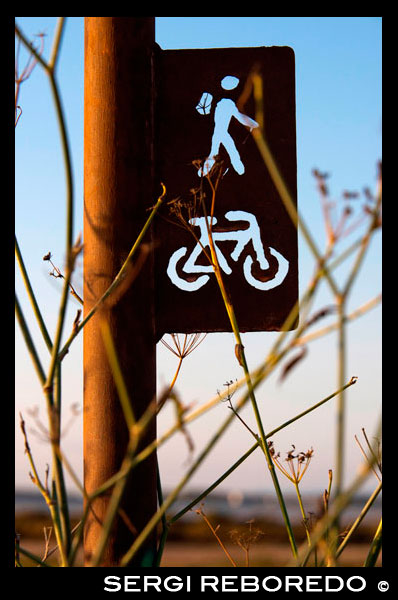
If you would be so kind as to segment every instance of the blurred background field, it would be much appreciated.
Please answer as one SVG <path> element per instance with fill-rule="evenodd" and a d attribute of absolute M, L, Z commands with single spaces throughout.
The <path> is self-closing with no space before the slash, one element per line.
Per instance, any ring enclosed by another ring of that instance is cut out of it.
<path fill-rule="evenodd" d="M 217 533 L 231 557 L 239 567 L 245 566 L 246 554 L 237 542 L 240 534 L 247 541 L 250 528 L 254 534 L 260 532 L 248 547 L 249 567 L 284 567 L 291 558 L 291 551 L 274 495 L 252 494 L 241 495 L 237 490 L 228 494 L 214 493 L 209 495 L 203 504 L 199 504 L 172 525 L 162 559 L 161 567 L 233 567 L 229 559 L 201 515 L 196 513 L 196 509 L 201 508 L 214 529 L 219 526 Z M 51 528 L 51 521 L 39 494 L 20 491 L 16 495 L 16 531 L 20 536 L 20 545 L 39 556 L 44 556 L 46 547 L 44 528 Z M 341 556 L 339 567 L 358 567 L 363 565 L 381 513 L 381 500 L 377 499 Z M 296 496 L 285 496 L 294 527 L 294 531 L 298 544 L 305 542 L 305 530 L 301 521 Z M 354 521 L 367 499 L 358 495 L 342 516 L 342 529 Z M 315 521 L 322 509 L 321 496 L 313 495 L 304 496 L 304 502 Z M 70 502 L 73 528 L 79 521 L 81 510 L 81 499 L 71 495 Z M 168 516 L 172 516 L 191 501 L 196 494 L 180 496 Z M 35 566 L 25 557 L 21 562 L 26 566 Z M 55 543 L 53 535 L 48 545 L 50 552 Z M 53 562 L 57 565 L 57 555 L 53 553 Z M 381 566 L 382 558 L 380 554 L 377 566 Z M 82 566 L 80 556 L 76 566 Z"/>

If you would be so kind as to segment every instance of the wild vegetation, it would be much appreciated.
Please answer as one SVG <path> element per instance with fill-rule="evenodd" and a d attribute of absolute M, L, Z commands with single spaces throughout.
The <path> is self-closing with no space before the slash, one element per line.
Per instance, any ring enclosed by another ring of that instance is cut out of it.
<path fill-rule="evenodd" d="M 346 490 L 342 485 L 342 473 L 345 459 L 343 439 L 347 396 L 360 375 L 345 373 L 348 349 L 346 331 L 350 324 L 381 302 L 380 294 L 348 313 L 348 302 L 360 270 L 366 267 L 366 256 L 370 243 L 381 227 L 382 175 L 378 165 L 378 186 L 374 193 L 367 187 L 362 193 L 345 190 L 341 204 L 335 205 L 328 195 L 328 174 L 313 169 L 324 216 L 326 239 L 325 249 L 320 250 L 310 230 L 298 212 L 275 162 L 261 126 L 250 132 L 287 210 L 313 255 L 314 263 L 313 275 L 272 347 L 256 368 L 250 370 L 234 309 L 218 259 L 212 235 L 212 219 L 217 201 L 217 191 L 222 182 L 220 165 L 217 161 L 210 173 L 201 178 L 198 190 L 186 200 L 167 198 L 167 181 L 163 183 L 141 234 L 131 245 L 131 250 L 114 281 L 93 309 L 82 320 L 79 309 L 72 324 L 65 323 L 66 307 L 71 295 L 84 305 L 72 282 L 76 261 L 84 247 L 84 240 L 73 238 L 73 204 L 72 167 L 67 130 L 67 119 L 62 108 L 57 77 L 57 65 L 65 19 L 61 16 L 56 29 L 49 60 L 43 58 L 43 36 L 38 45 L 33 45 L 16 25 L 17 46 L 15 85 L 15 126 L 24 127 L 19 102 L 20 88 L 35 68 L 42 68 L 47 75 L 57 114 L 67 182 L 66 239 L 66 265 L 60 269 L 49 252 L 42 259 L 52 265 L 52 274 L 62 285 L 56 331 L 50 335 L 35 292 L 32 287 L 17 240 L 15 244 L 16 257 L 32 310 L 49 353 L 47 367 L 42 363 L 19 300 L 15 298 L 16 316 L 43 391 L 43 398 L 47 411 L 46 437 L 50 448 L 52 468 L 43 474 L 38 471 L 30 445 L 23 414 L 20 421 L 32 483 L 45 500 L 51 520 L 44 525 L 44 555 L 37 555 L 25 548 L 23 535 L 16 533 L 15 566 L 54 566 L 54 556 L 58 566 L 76 566 L 82 543 L 84 526 L 93 499 L 111 490 L 148 456 L 156 451 L 176 433 L 183 432 L 190 447 L 193 443 L 187 426 L 223 401 L 229 409 L 228 414 L 204 447 L 192 461 L 178 485 L 163 499 L 160 473 L 158 479 L 158 510 L 138 535 L 132 534 L 131 546 L 119 566 L 127 566 L 150 534 L 158 530 L 158 545 L 155 566 L 161 566 L 164 549 L 181 517 L 193 510 L 205 524 L 231 566 L 250 566 L 250 547 L 261 544 L 264 533 L 255 523 L 248 523 L 243 530 L 233 529 L 228 536 L 242 552 L 242 561 L 238 564 L 228 550 L 225 538 L 205 511 L 204 500 L 258 448 L 264 457 L 264 472 L 270 475 L 283 519 L 285 537 L 290 547 L 290 562 L 282 566 L 336 566 L 381 491 L 381 426 L 372 433 L 363 431 L 361 439 L 356 439 L 364 458 L 363 470 Z M 208 215 L 208 247 L 203 249 L 214 271 L 234 336 L 235 354 L 243 375 L 239 380 L 226 382 L 224 389 L 195 409 L 184 407 L 174 389 L 183 362 L 204 339 L 204 335 L 166 336 L 161 341 L 179 360 L 167 391 L 136 421 L 132 413 L 129 395 L 118 361 L 118 353 L 105 322 L 102 331 L 131 438 L 122 469 L 89 496 L 61 448 L 62 398 L 60 383 L 62 363 L 89 320 L 118 289 L 129 266 L 136 261 L 143 237 L 157 215 L 159 207 L 167 205 L 170 218 L 187 228 L 198 241 L 190 218 Z M 256 394 L 257 388 L 279 368 L 283 378 L 294 376 L 294 370 L 305 357 L 309 343 L 334 331 L 338 337 L 338 370 L 336 388 L 304 411 L 294 414 L 271 431 L 267 430 L 266 408 L 260 410 Z M 301 485 L 317 449 L 276 448 L 274 438 L 278 431 L 290 426 L 294 439 L 294 424 L 332 399 L 336 400 L 336 460 L 334 468 L 325 465 L 326 490 L 319 490 L 324 513 L 311 518 L 304 504 Z M 198 468 L 212 451 L 219 438 L 228 434 L 229 426 L 239 420 L 254 442 L 245 454 L 178 513 L 170 514 L 173 504 Z M 137 451 L 137 443 L 150 423 L 168 402 L 175 402 L 177 422 L 154 442 Z M 350 527 L 341 531 L 340 515 L 370 475 L 377 478 L 375 489 Z M 288 479 L 296 494 L 304 528 L 304 538 L 292 524 L 280 483 L 280 476 Z M 80 520 L 71 520 L 65 483 L 67 471 L 86 503 Z M 382 529 L 381 520 L 369 541 L 365 562 L 356 566 L 375 567 L 380 554 Z M 102 539 L 90 566 L 99 566 L 118 506 L 116 501 L 104 527 Z M 262 124 L 261 80 L 255 69 L 248 79 L 257 105 L 256 121 Z M 312 306 L 322 283 L 327 286 L 334 300 L 333 304 L 312 312 Z M 240 411 L 246 405 L 250 405 L 257 425 L 254 431 L 241 416 Z M 18 63 L 20 43 L 29 51 L 30 57 L 22 72 Z M 336 279 L 335 272 L 342 263 L 350 265 L 345 280 Z M 321 320 L 334 314 L 337 320 L 325 327 Z M 62 331 L 69 325 L 69 338 L 61 345 Z M 300 321 L 296 330 L 290 327 L 300 312 Z M 353 241 L 341 249 L 342 239 Z M 353 207 L 355 202 L 362 205 L 360 211 Z"/>

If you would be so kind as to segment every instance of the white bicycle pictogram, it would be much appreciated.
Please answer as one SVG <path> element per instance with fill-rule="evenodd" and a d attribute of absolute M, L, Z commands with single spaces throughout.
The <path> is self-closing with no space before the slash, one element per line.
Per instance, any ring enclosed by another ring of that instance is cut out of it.
<path fill-rule="evenodd" d="M 232 229 L 228 231 L 212 231 L 212 235 L 220 268 L 227 275 L 232 274 L 232 269 L 217 243 L 225 241 L 232 241 L 237 242 L 229 257 L 236 263 L 242 253 L 250 242 L 251 242 L 256 255 L 256 259 L 262 270 L 267 270 L 270 266 L 265 254 L 258 223 L 256 217 L 251 213 L 240 210 L 230 211 L 225 214 L 225 218 L 231 222 L 242 221 L 248 222 L 248 227 L 241 229 Z M 209 246 L 206 217 L 199 217 L 189 220 L 190 224 L 200 227 L 200 233 L 198 241 L 182 266 L 182 272 L 187 274 L 187 280 L 177 274 L 177 263 L 187 255 L 188 247 L 180 247 L 171 255 L 167 269 L 167 273 L 172 283 L 182 290 L 191 292 L 200 289 L 211 279 L 209 273 L 215 273 L 212 265 L 195 264 L 204 247 Z M 270 290 L 282 284 L 289 270 L 289 262 L 282 254 L 273 248 L 269 247 L 269 252 L 277 259 L 278 267 L 274 277 L 265 281 L 257 279 L 252 272 L 253 258 L 249 253 L 245 259 L 243 265 L 244 276 L 248 284 L 259 290 L 264 291 Z M 213 216 L 212 225 L 217 224 L 217 219 Z M 196 279 L 192 281 L 192 275 L 199 275 Z M 209 226 L 211 221 L 211 217 L 207 217 Z"/>

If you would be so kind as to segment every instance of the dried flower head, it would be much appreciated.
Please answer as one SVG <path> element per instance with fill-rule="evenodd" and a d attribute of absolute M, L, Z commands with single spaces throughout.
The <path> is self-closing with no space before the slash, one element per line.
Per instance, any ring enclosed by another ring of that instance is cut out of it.
<path fill-rule="evenodd" d="M 223 385 L 227 388 L 226 392 L 226 396 L 224 398 L 224 396 L 217 388 L 217 393 L 220 398 L 221 401 L 226 402 L 230 402 L 237 389 L 237 379 L 234 380 L 230 380 L 224 383 Z"/>
<path fill-rule="evenodd" d="M 172 333 L 174 334 L 169 334 L 171 338 L 171 343 L 168 343 L 163 337 L 161 340 L 162 344 L 176 356 L 181 359 L 185 358 L 187 356 L 195 350 L 203 341 L 208 333 L 184 334 L 182 342 L 178 334 Z"/>
<path fill-rule="evenodd" d="M 234 529 L 229 532 L 230 537 L 233 543 L 237 545 L 243 550 L 245 554 L 245 558 L 246 566 L 249 566 L 249 552 L 251 545 L 257 542 L 261 537 L 265 535 L 263 531 L 257 527 L 253 527 L 254 519 L 247 521 L 249 527 L 245 529 Z"/>
<path fill-rule="evenodd" d="M 310 464 L 314 451 L 312 447 L 306 452 L 300 452 L 295 455 L 295 447 L 292 443 L 292 449 L 288 451 L 284 462 L 287 462 L 287 469 L 280 459 L 280 452 L 276 453 L 272 441 L 268 442 L 268 446 L 272 460 L 279 470 L 293 483 L 298 484 L 303 477 Z"/>

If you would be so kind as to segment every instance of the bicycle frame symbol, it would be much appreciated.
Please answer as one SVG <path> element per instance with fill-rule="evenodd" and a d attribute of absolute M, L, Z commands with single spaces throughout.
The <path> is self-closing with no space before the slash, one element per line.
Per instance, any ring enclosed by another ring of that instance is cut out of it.
<path fill-rule="evenodd" d="M 231 259 L 236 262 L 250 241 L 256 254 L 256 258 L 262 270 L 269 270 L 269 263 L 265 255 L 260 233 L 260 229 L 255 214 L 240 210 L 226 212 L 225 218 L 231 222 L 240 221 L 248 221 L 248 227 L 241 229 L 232 229 L 228 231 L 212 231 L 213 239 L 220 268 L 229 276 L 233 271 L 217 243 L 225 241 L 235 241 L 236 245 L 230 255 Z M 208 246 L 208 233 L 205 216 L 189 220 L 190 224 L 200 227 L 200 235 L 198 241 L 182 267 L 182 271 L 189 276 L 198 275 L 195 280 L 185 279 L 179 276 L 177 272 L 177 264 L 187 253 L 188 247 L 182 247 L 176 250 L 170 257 L 167 269 L 167 274 L 174 285 L 182 290 L 190 292 L 198 290 L 206 284 L 211 277 L 206 273 L 214 273 L 212 265 L 206 265 L 196 264 L 196 261 L 202 252 L 202 248 Z M 272 289 L 282 284 L 289 270 L 289 262 L 283 255 L 269 246 L 269 251 L 277 260 L 278 266 L 275 276 L 271 279 L 264 281 L 255 278 L 252 272 L 253 258 L 249 253 L 246 257 L 243 264 L 244 277 L 249 284 L 258 290 L 265 291 Z M 217 219 L 213 217 L 213 225 L 217 223 Z M 207 217 L 209 226 L 212 218 Z"/>

